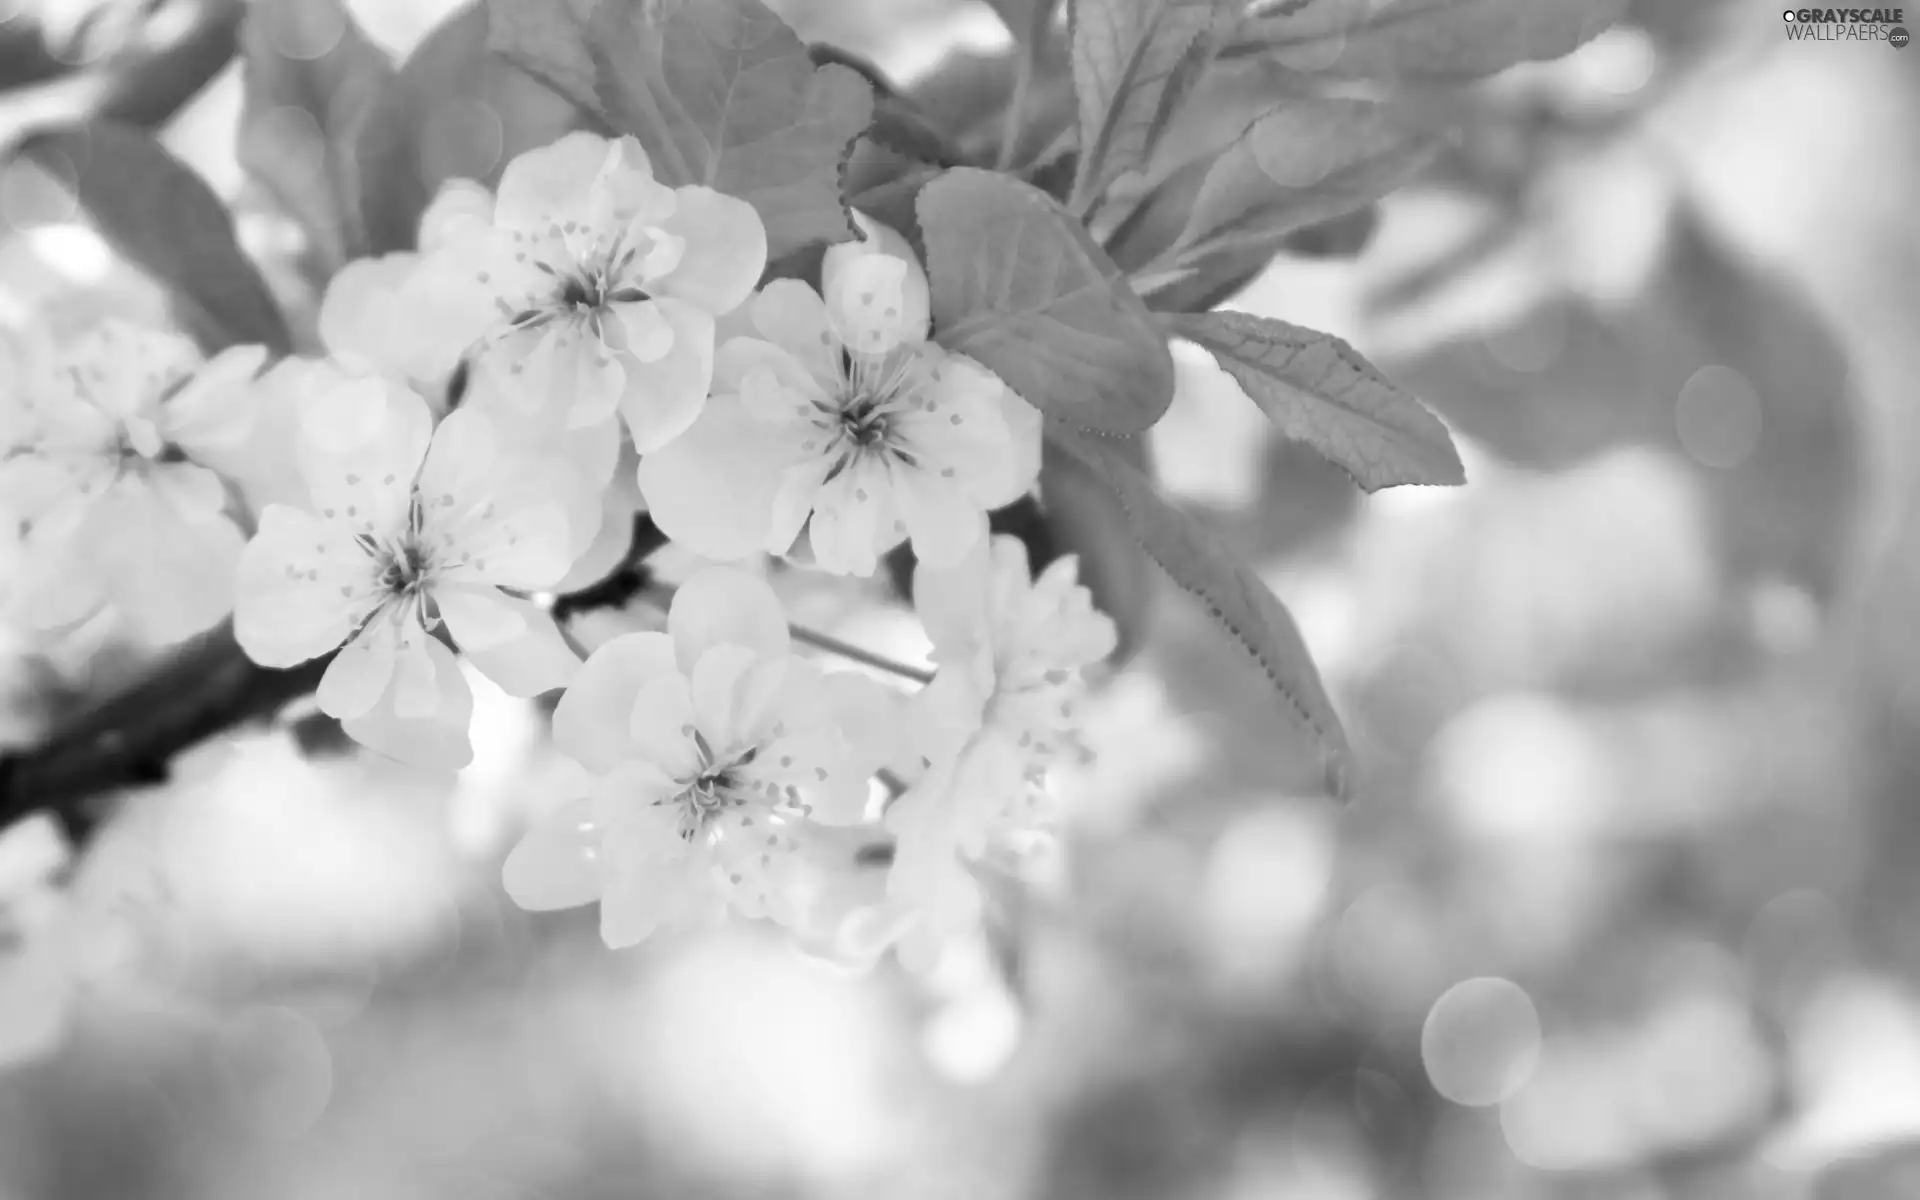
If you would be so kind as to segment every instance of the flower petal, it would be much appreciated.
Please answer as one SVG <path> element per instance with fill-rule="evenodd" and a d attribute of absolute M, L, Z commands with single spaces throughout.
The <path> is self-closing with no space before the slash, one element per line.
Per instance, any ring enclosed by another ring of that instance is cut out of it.
<path fill-rule="evenodd" d="M 520 154 L 505 166 L 498 186 L 493 217 L 497 225 L 516 228 L 539 228 L 590 217 L 589 201 L 600 191 L 599 181 L 615 149 L 615 142 L 590 132 L 578 131 L 566 134 L 550 144 Z M 651 173 L 644 152 L 632 142 L 622 159 L 626 166 Z"/>
<path fill-rule="evenodd" d="M 527 630 L 527 622 L 523 614 L 505 594 L 490 586 L 453 584 L 436 588 L 432 594 L 435 605 L 459 648 L 464 654 L 493 647 L 523 635 Z"/>
<path fill-rule="evenodd" d="M 625 768 L 606 780 L 595 795 L 603 815 L 622 801 L 619 817 L 611 821 L 601 849 L 601 933 L 604 943 L 615 950 L 639 943 L 658 929 L 673 926 L 715 904 L 707 858 L 681 838 L 677 811 L 668 805 L 650 804 L 658 773 Z"/>
<path fill-rule="evenodd" d="M 188 378 L 202 363 L 201 355 L 190 339 L 172 332 L 150 328 L 111 317 L 87 329 L 60 355 L 66 368 L 55 379 L 76 398 L 116 418 L 124 419 L 148 413 L 174 385 Z"/>
<path fill-rule="evenodd" d="M 525 590 L 545 589 L 565 575 L 573 561 L 573 543 L 564 506 L 557 501 L 540 498 L 532 489 L 520 488 L 517 494 L 495 498 L 480 496 L 466 506 L 430 510 L 424 522 L 424 535 L 439 544 L 451 561 L 439 568 L 439 577 L 448 581 L 482 583 Z"/>
<path fill-rule="evenodd" d="M 984 543 L 989 533 L 986 512 L 953 482 L 895 464 L 892 491 L 901 519 L 908 531 L 916 559 L 937 567 L 955 564 L 972 549 Z"/>
<path fill-rule="evenodd" d="M 490 228 L 463 224 L 441 245 L 421 258 L 401 288 L 393 310 L 404 314 L 405 346 L 379 341 L 373 355 L 396 360 L 388 366 L 420 380 L 437 379 L 450 373 L 509 314 L 532 295 L 542 279 L 528 264 L 514 260 L 508 248 L 513 245 Z M 366 334 L 342 332 L 337 335 L 359 346 Z"/>
<path fill-rule="evenodd" d="M 596 820 L 595 807 L 590 800 L 582 799 L 568 803 L 529 829 L 508 855 L 502 867 L 502 881 L 508 896 L 523 910 L 538 912 L 572 908 L 598 900 L 601 890 L 599 856 L 604 830 Z"/>
<path fill-rule="evenodd" d="M 840 343 L 828 318 L 824 301 L 813 287 L 797 279 L 778 279 L 770 282 L 753 297 L 749 305 L 752 322 L 759 336 L 791 354 L 823 389 L 835 389 L 841 380 Z"/>
<path fill-rule="evenodd" d="M 397 622 L 385 611 L 377 614 L 349 640 L 328 666 L 318 687 L 317 700 L 323 712 L 343 720 L 364 716 L 373 710 L 393 681 L 399 639 Z"/>
<path fill-rule="evenodd" d="M 712 384 L 714 361 L 714 319 L 709 313 L 683 300 L 662 297 L 651 304 L 673 326 L 673 348 L 653 362 L 626 361 L 626 388 L 619 407 L 627 422 L 636 451 L 644 455 L 661 447 L 688 428 L 699 414 Z"/>
<path fill-rule="evenodd" d="M 524 625 L 518 635 L 488 647 L 475 648 L 462 643 L 462 651 L 468 661 L 511 696 L 533 697 L 565 687 L 576 677 L 582 665 L 579 657 L 563 638 L 551 615 L 531 601 L 510 597 L 502 598 L 517 611 Z"/>
<path fill-rule="evenodd" d="M 885 760 L 901 730 L 898 704 L 885 687 L 855 673 L 826 673 L 810 662 L 792 661 L 782 675 L 780 692 L 767 701 L 760 750 L 747 770 L 750 780 L 763 785 L 771 784 L 792 799 L 797 795 L 809 817 L 838 825 L 861 820 L 870 793 L 872 777 Z"/>
<path fill-rule="evenodd" d="M 79 543 L 81 560 L 142 641 L 165 645 L 207 630 L 230 613 L 234 602 L 234 581 L 244 542 L 237 528 L 223 516 L 190 520 L 159 500 L 152 488 L 131 477 L 115 486 L 92 505 Z"/>
<path fill-rule="evenodd" d="M 779 600 L 765 581 L 743 570 L 731 567 L 711 567 L 693 574 L 678 590 L 668 612 L 668 631 L 681 672 L 690 676 L 702 656 L 712 647 L 724 644 L 743 646 L 766 658 L 781 657 L 790 651 L 788 625 Z"/>
<path fill-rule="evenodd" d="M 598 518 L 598 505 L 589 499 L 586 486 L 571 469 L 572 459 L 556 448 L 505 446 L 493 415 L 463 407 L 440 422 L 418 479 L 424 534 L 442 560 L 441 575 L 445 579 L 534 589 L 551 585 L 570 567 L 576 545 L 563 501 L 575 501 L 571 507 L 583 517 Z"/>
<path fill-rule="evenodd" d="M 633 541 L 636 517 L 647 510 L 647 504 L 640 496 L 630 472 L 623 479 L 603 489 L 600 494 L 601 511 L 595 534 L 563 579 L 554 585 L 554 590 L 563 594 L 583 590 L 607 578 L 624 562 Z M 579 527 L 570 517 L 570 525 L 577 545 Z"/>
<path fill-rule="evenodd" d="M 237 447 L 245 441 L 255 420 L 252 386 L 267 358 L 266 348 L 257 344 L 230 347 L 212 359 L 162 405 L 161 423 L 165 440 L 181 447 L 189 456 L 197 458 L 204 453 Z"/>
<path fill-rule="evenodd" d="M 157 464 L 149 470 L 147 482 L 156 500 L 167 505 L 184 521 L 191 524 L 201 524 L 220 517 L 227 504 L 227 484 L 216 471 L 189 463 L 172 462 Z"/>
<path fill-rule="evenodd" d="M 930 321 L 929 291 L 925 274 L 908 248 L 898 254 L 882 249 L 878 237 L 865 242 L 844 242 L 829 249 L 822 265 L 822 293 L 829 321 L 839 340 L 855 353 L 881 356 L 901 346 L 926 342 Z"/>
<path fill-rule="evenodd" d="M 434 430 L 418 476 L 418 491 L 428 496 L 465 493 L 495 477 L 500 444 L 494 419 L 488 414 L 464 406 L 444 417 Z"/>
<path fill-rule="evenodd" d="M 439 712 L 443 681 L 438 678 L 437 665 L 427 646 L 440 646 L 439 642 L 410 620 L 402 618 L 397 625 L 397 636 L 393 676 L 386 695 L 395 716 L 404 720 L 432 718 Z"/>
<path fill-rule="evenodd" d="M 627 715 L 627 735 L 635 758 L 650 764 L 672 778 L 684 780 L 692 777 L 702 766 L 695 741 L 696 717 L 688 681 L 682 674 L 674 673 L 653 676 L 644 682 L 635 694 L 631 710 Z"/>
<path fill-rule="evenodd" d="M 318 317 L 319 340 L 331 356 L 356 361 L 371 369 L 404 378 L 414 374 L 420 357 L 409 309 L 402 298 L 421 262 L 421 256 L 409 251 L 350 261 L 328 282 Z"/>
<path fill-rule="evenodd" d="M 649 292 L 692 302 L 714 316 L 728 312 L 746 300 L 766 267 L 767 245 L 764 224 L 750 203 L 703 186 L 684 186 L 675 190 L 677 202 L 673 215 L 660 223 L 661 231 L 685 240 L 679 263 L 660 278 L 647 281 Z"/>
<path fill-rule="evenodd" d="M 864 457 L 819 487 L 809 528 L 810 541 L 817 566 L 828 572 L 866 577 L 876 570 L 880 553 L 901 541 L 905 533 L 896 530 L 892 486 L 884 467 Z"/>
<path fill-rule="evenodd" d="M 631 360 L 649 363 L 658 361 L 673 348 L 674 329 L 664 313 L 653 300 L 615 301 L 609 308 L 614 334 L 621 349 Z"/>
<path fill-rule="evenodd" d="M 911 921 L 911 915 L 885 904 L 886 870 L 868 856 L 872 848 L 890 848 L 892 839 L 884 830 L 869 825 L 830 827 L 797 821 L 791 833 L 796 847 L 786 858 L 780 886 L 783 904 L 778 918 L 799 951 L 853 970 L 867 970 Z"/>
<path fill-rule="evenodd" d="M 679 857 L 632 869 L 611 871 L 601 896 L 600 935 L 608 949 L 620 950 L 639 944 L 660 929 L 671 929 L 681 923 L 685 915 L 696 908 L 696 889 L 711 888 L 704 862 L 699 856 L 683 853 Z"/>
<path fill-rule="evenodd" d="M 399 710 L 397 688 L 390 688 L 373 710 L 357 718 L 343 720 L 343 730 L 356 741 L 381 754 L 408 764 L 445 770 L 457 770 L 470 764 L 474 754 L 469 731 L 473 706 L 472 692 L 453 653 L 432 637 L 419 637 L 424 654 L 421 683 L 432 689 L 430 700 L 414 697 L 409 705 L 418 715 L 405 715 Z"/>
<path fill-rule="evenodd" d="M 975 497 L 989 512 L 1004 507 L 1032 490 L 1038 479 L 1042 459 L 1043 419 L 1038 409 L 1023 399 L 1010 388 L 1002 388 L 1000 404 L 1000 413 L 1012 440 L 1012 452 L 1003 459 L 1005 469 L 997 479 L 989 474 L 971 486 Z"/>
<path fill-rule="evenodd" d="M 638 694 L 648 681 L 665 675 L 679 675 L 672 642 L 666 634 L 649 632 L 620 635 L 604 643 L 589 656 L 556 708 L 553 718 L 553 739 L 560 749 L 590 770 L 602 774 L 639 755 L 630 734 L 630 720 Z"/>
<path fill-rule="evenodd" d="M 341 523 L 324 521 L 307 512 L 284 505 L 269 505 L 262 514 L 258 531 L 240 556 L 234 606 L 234 630 L 236 639 L 252 660 L 269 667 L 288 667 L 339 647 L 371 614 L 377 602 L 373 562 Z"/>
<path fill-rule="evenodd" d="M 1025 590 L 1029 577 L 1025 544 L 1016 537 L 1001 535 L 984 540 L 951 563 L 938 566 L 917 564 L 912 581 L 912 597 L 916 614 L 934 648 L 935 660 L 944 664 L 963 659 L 992 644 L 992 603 L 1001 576 L 1018 572 L 1018 589 Z"/>
<path fill-rule="evenodd" d="M 826 673 L 817 699 L 827 724 L 841 731 L 844 751 L 829 768 L 829 779 L 816 788 L 813 819 L 835 825 L 858 821 L 864 812 L 874 776 L 898 751 L 906 736 L 906 697 L 898 691 L 858 672 L 843 671 Z"/>
<path fill-rule="evenodd" d="M 789 429 L 797 439 L 820 416 L 823 409 L 837 408 L 841 385 L 836 362 L 824 385 L 792 350 L 769 341 L 740 336 L 723 343 L 716 352 L 714 392 L 737 395 L 750 415 L 764 422 Z"/>
<path fill-rule="evenodd" d="M 384 535 L 403 526 L 407 520 L 414 479 L 428 450 L 433 421 L 425 400 L 413 391 L 379 377 L 351 378 L 318 394 L 301 397 L 299 463 L 314 504 L 324 518 L 344 521 L 356 532 Z"/>
<path fill-rule="evenodd" d="M 253 412 L 249 434 L 238 446 L 227 448 L 202 447 L 195 460 L 214 469 L 236 484 L 244 501 L 255 514 L 274 502 L 311 508 L 311 497 L 300 465 L 301 443 L 301 415 L 307 396 L 334 387 L 350 376 L 335 363 L 328 360 L 283 359 L 267 370 L 247 392 L 246 400 Z"/>
<path fill-rule="evenodd" d="M 495 374 L 502 392 L 524 410 L 564 414 L 567 426 L 595 425 L 611 415 L 630 386 L 631 357 L 607 345 L 600 330 L 577 316 L 563 316 L 508 333 L 489 347 L 481 361 Z"/>
<path fill-rule="evenodd" d="M 711 748 L 724 759 L 757 744 L 771 715 L 776 698 L 782 693 L 787 658 L 765 659 L 748 647 L 728 644 L 712 647 L 698 662 L 689 683 L 695 723 Z"/>
<path fill-rule="evenodd" d="M 474 180 L 455 177 L 443 181 L 438 192 L 421 215 L 418 242 L 421 252 L 430 254 L 454 239 L 490 227 L 494 217 L 495 201 L 492 191 Z"/>
<path fill-rule="evenodd" d="M 719 394 L 710 398 L 701 416 L 687 431 L 662 448 L 641 458 L 635 478 L 656 524 L 665 534 L 704 557 L 725 562 L 758 555 L 766 546 L 774 502 L 792 449 L 782 443 L 779 429 L 749 417 L 737 397 Z"/>

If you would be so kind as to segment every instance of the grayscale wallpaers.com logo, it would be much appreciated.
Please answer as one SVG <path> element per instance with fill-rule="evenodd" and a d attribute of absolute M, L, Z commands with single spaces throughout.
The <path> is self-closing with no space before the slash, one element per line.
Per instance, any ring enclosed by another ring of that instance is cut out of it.
<path fill-rule="evenodd" d="M 1886 41 L 1896 49 L 1905 48 L 1911 39 L 1904 25 L 1904 9 L 1802 8 L 1785 10 L 1783 14 L 1789 39 L 1822 41 L 1861 40 Z"/>

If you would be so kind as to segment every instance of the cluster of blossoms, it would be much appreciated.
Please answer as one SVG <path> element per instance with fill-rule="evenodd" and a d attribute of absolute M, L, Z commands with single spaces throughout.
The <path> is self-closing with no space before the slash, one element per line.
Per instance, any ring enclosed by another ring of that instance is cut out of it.
<path fill-rule="evenodd" d="M 616 947 L 715 912 L 768 918 L 836 954 L 869 955 L 903 937 L 965 929 L 979 905 L 968 864 L 1047 826 L 1046 769 L 1070 745 L 1083 671 L 1111 653 L 1116 634 L 1063 559 L 1034 578 L 1020 541 L 989 535 L 987 515 L 1036 486 L 1040 415 L 981 365 L 932 342 L 925 272 L 900 234 L 859 216 L 861 238 L 826 251 L 817 288 L 793 278 L 765 283 L 767 238 L 752 206 L 704 187 L 658 184 L 638 143 L 576 132 L 509 163 L 496 193 L 466 182 L 446 187 L 423 218 L 417 251 L 349 264 L 331 283 L 320 312 L 321 355 L 269 362 L 262 347 L 237 347 L 206 361 L 181 337 L 118 325 L 10 354 L 0 427 L 0 503 L 11 556 L 34 566 L 6 589 L 11 615 L 38 630 L 64 629 L 107 607 L 156 643 L 192 636 L 230 617 L 236 641 L 256 663 L 283 668 L 329 656 L 316 701 L 359 742 L 401 760 L 454 769 L 471 760 L 469 667 L 517 697 L 565 690 L 552 719 L 554 741 L 595 779 L 589 794 L 561 805 L 507 859 L 505 882 L 518 903 L 538 910 L 599 902 L 605 940 Z M 766 567 L 775 558 L 807 570 L 862 578 L 904 542 L 918 559 L 913 600 L 935 652 L 933 682 L 914 693 L 798 655 Z M 581 656 L 544 601 L 602 579 L 621 562 L 638 511 L 704 564 L 674 594 L 662 632 L 626 633 Z"/>

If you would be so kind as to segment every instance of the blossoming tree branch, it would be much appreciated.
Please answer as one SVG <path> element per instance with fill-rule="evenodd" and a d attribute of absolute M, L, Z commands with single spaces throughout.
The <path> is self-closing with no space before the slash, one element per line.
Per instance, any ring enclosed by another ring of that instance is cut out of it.
<path fill-rule="evenodd" d="M 592 781 L 507 858 L 505 888 L 534 910 L 596 903 L 609 946 L 722 914 L 778 922 L 811 948 L 868 961 L 890 947 L 962 935 L 981 918 L 980 871 L 1020 860 L 1053 823 L 1050 770 L 1075 751 L 1081 697 L 1141 636 L 1128 559 L 1151 560 L 1203 606 L 1273 686 L 1275 719 L 1313 747 L 1330 792 L 1351 777 L 1341 724 L 1283 603 L 1197 520 L 1161 497 L 1143 439 L 1174 399 L 1173 338 L 1205 348 L 1275 423 L 1370 490 L 1464 480 L 1444 425 L 1336 337 L 1219 307 L 1285 250 L 1355 241 L 1371 204 L 1421 170 L 1446 131 L 1406 98 L 1571 49 L 1610 22 L 1619 5 L 1597 0 L 1075 0 L 997 0 L 1015 45 L 1008 76 L 977 111 L 939 111 L 939 74 L 903 90 L 848 54 L 804 43 L 757 0 L 500 0 L 459 11 L 398 66 L 363 36 L 336 0 L 257 0 L 246 15 L 240 159 L 303 230 L 318 319 L 300 323 L 242 251 L 216 194 L 143 132 L 106 121 L 39 130 L 16 151 L 65 183 L 108 242 L 168 291 L 178 325 L 10 332 L 0 404 L 0 493 L 7 619 L 49 641 L 108 611 L 156 652 L 146 680 L 97 701 L 0 765 L 0 819 L 52 808 L 71 818 L 91 794 L 164 777 L 166 759 L 194 742 L 306 696 L 368 752 L 453 771 L 472 760 L 470 669 L 516 697 L 554 697 L 552 740 Z M 896 577 L 934 649 L 931 673 L 793 626 L 774 585 L 797 572 L 846 583 Z M 510 76 L 535 115 L 510 122 L 505 166 L 489 179 L 424 178 L 421 153 L 449 79 Z M 1006 529 L 1015 510 L 1067 530 L 1091 516 L 1128 535 L 1037 554 Z M 588 648 L 570 627 L 592 598 L 655 608 L 657 621 Z M 671 581 L 647 565 L 663 546 L 700 565 Z M 287 143 L 287 107 L 308 115 L 319 145 Z"/>

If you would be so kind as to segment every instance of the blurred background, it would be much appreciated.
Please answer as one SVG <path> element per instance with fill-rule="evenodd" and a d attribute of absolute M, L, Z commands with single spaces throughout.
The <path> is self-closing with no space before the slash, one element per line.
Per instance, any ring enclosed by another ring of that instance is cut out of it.
<path fill-rule="evenodd" d="M 1054 886 L 1004 904 L 993 953 L 925 976 L 833 974 L 754 930 L 609 954 L 586 913 L 528 917 L 500 894 L 497 864 L 522 824 L 563 788 L 532 713 L 477 683 L 480 759 L 451 783 L 257 731 L 205 744 L 106 822 L 78 868 L 55 963 L 0 959 L 0 1198 L 932 1197 L 1085 1200 L 1899 1200 L 1920 1194 L 1920 479 L 1920 50 L 1786 40 L 1772 0 L 1635 0 L 1627 21 L 1564 60 L 1512 70 L 1456 100 L 1463 136 L 1421 184 L 1389 200 L 1356 256 L 1303 245 L 1230 304 L 1342 334 L 1441 413 L 1463 443 L 1469 486 L 1362 495 L 1328 466 L 1282 441 L 1201 352 L 1177 346 L 1182 390 L 1153 444 L 1168 491 L 1213 521 L 1294 609 L 1363 764 L 1351 804 L 1318 799 L 1275 745 L 1265 684 L 1165 580 L 1115 580 L 1129 606 L 1156 588 L 1141 656 L 1102 690 L 1088 720 L 1093 760 L 1070 779 L 1071 859 Z M 29 121 L 96 106 L 165 114 L 164 139 L 239 207 L 244 237 L 297 304 L 302 264 L 234 158 L 238 71 L 142 77 L 139 38 L 193 37 L 194 2 L 0 0 L 0 70 L 45 81 L 0 100 L 0 143 Z M 29 171 L 0 172 L 0 323 L 159 311 L 157 298 Z M 937 0 L 792 0 L 776 5 L 804 35 L 867 54 L 900 82 L 1007 52 L 990 7 Z M 107 631 L 48 656 L 8 647 L 3 743 L 30 743 L 71 697 L 135 671 Z M 424 153 L 423 177 L 485 173 L 543 114 L 516 81 L 482 80 Z M 354 0 L 369 35 L 402 54 L 453 7 L 444 0 Z M 914 650 L 900 613 L 806 598 L 837 633 Z M 42 1028 L 48 989 L 62 993 L 65 1028 Z"/>

